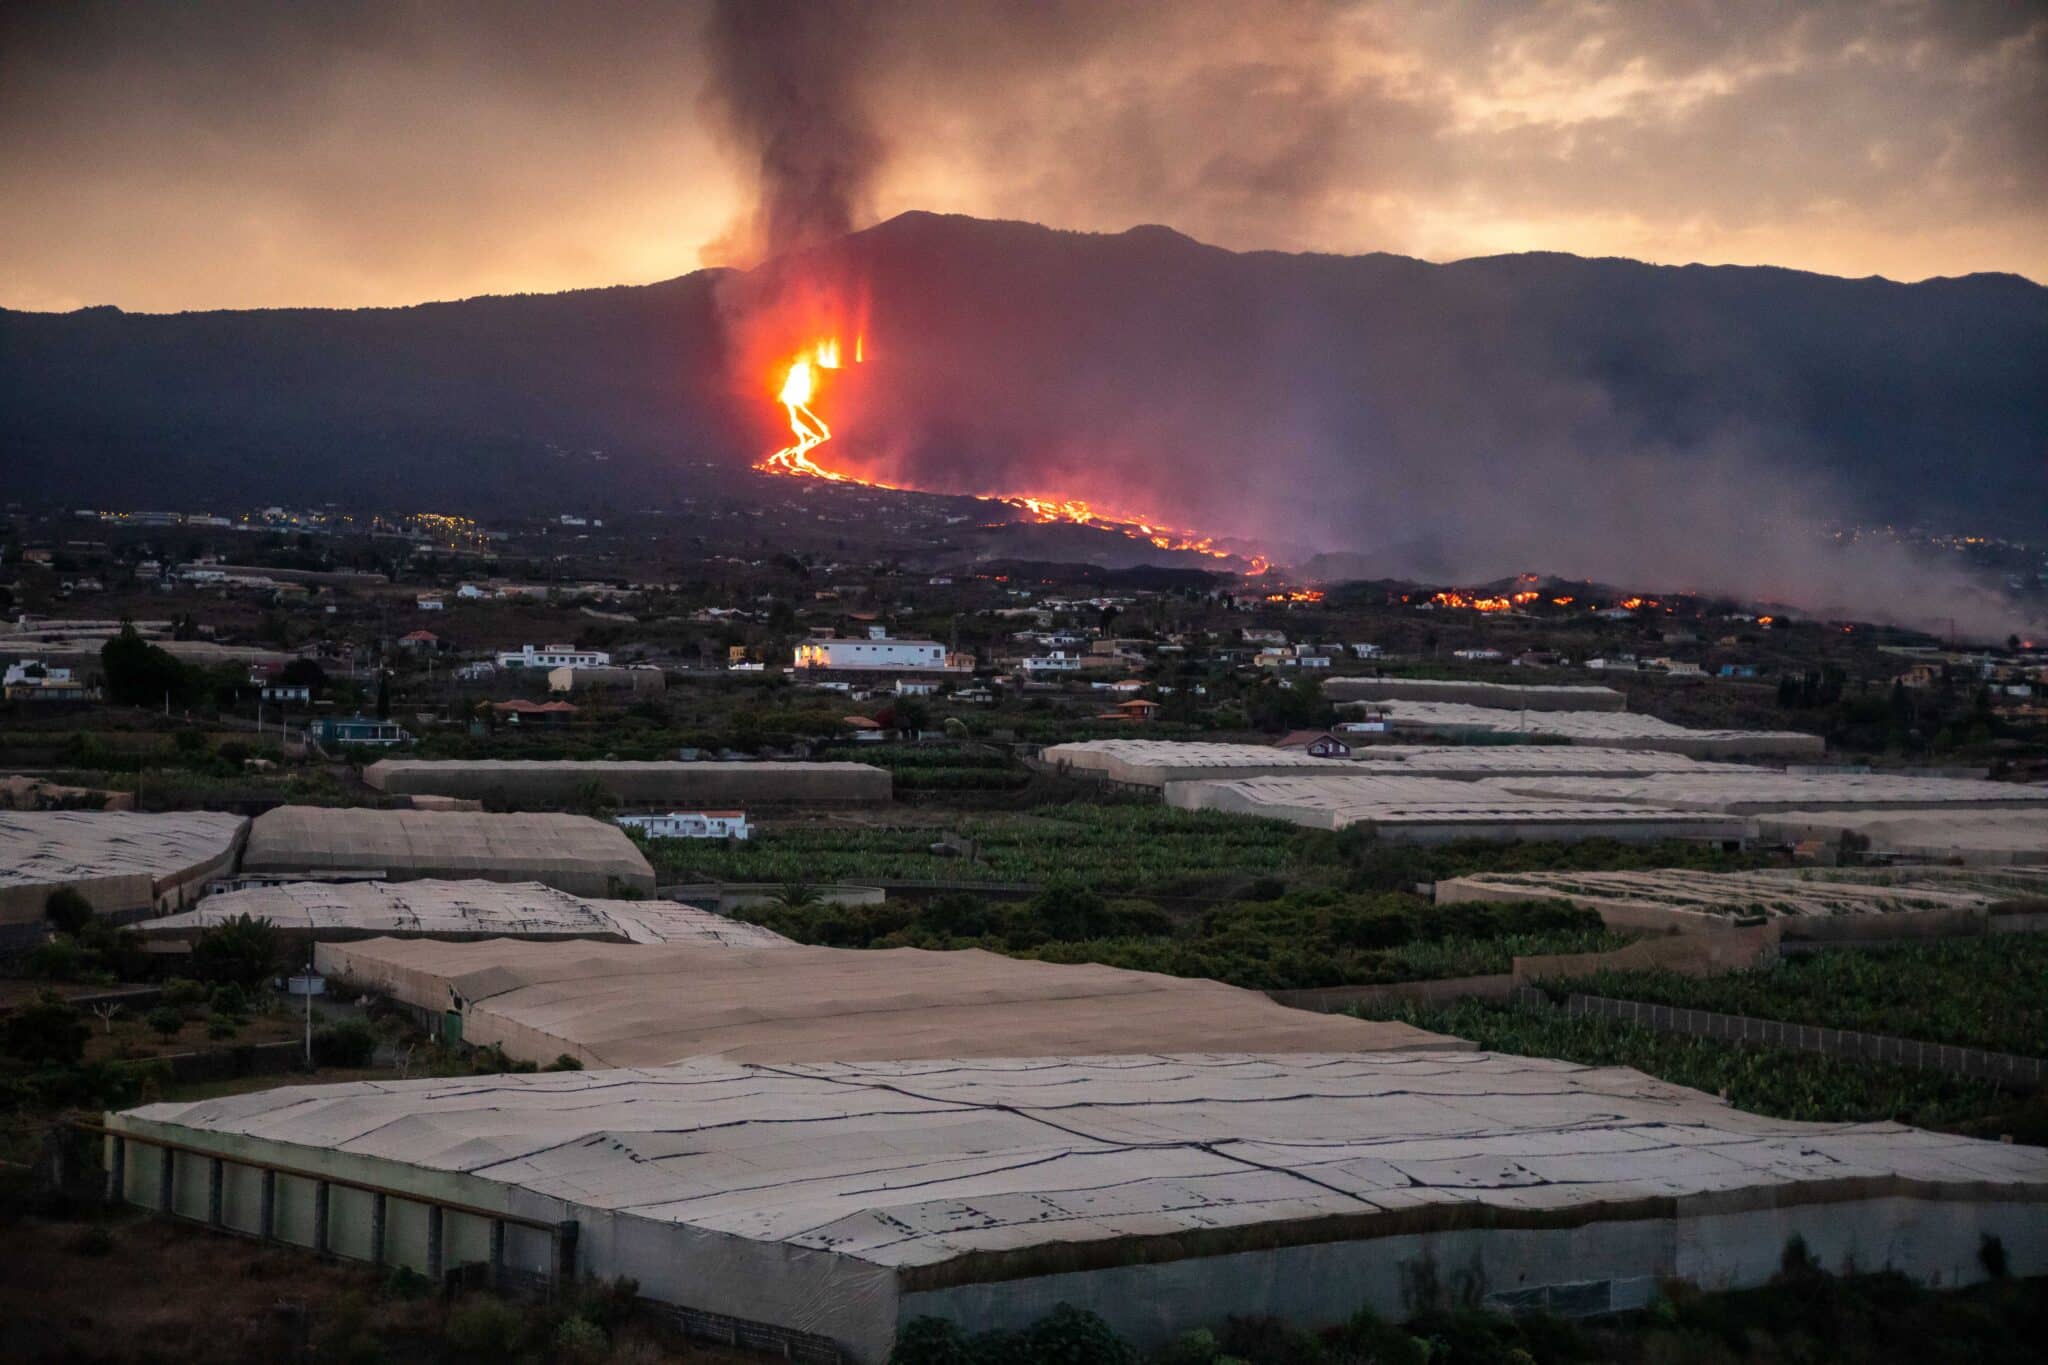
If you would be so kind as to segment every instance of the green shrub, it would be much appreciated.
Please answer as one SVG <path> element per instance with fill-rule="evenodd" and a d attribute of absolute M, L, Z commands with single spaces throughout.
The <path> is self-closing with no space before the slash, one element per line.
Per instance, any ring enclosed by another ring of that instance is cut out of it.
<path fill-rule="evenodd" d="M 600 1365 L 609 1351 L 609 1341 L 604 1330 L 594 1323 L 578 1315 L 563 1320 L 552 1337 L 550 1360 L 565 1365 Z"/>
<path fill-rule="evenodd" d="M 444 1338 L 451 1351 L 458 1357 L 495 1365 L 516 1353 L 521 1335 L 521 1316 L 513 1306 L 491 1295 L 481 1294 L 467 1298 L 449 1311 L 444 1329 Z"/>
<path fill-rule="evenodd" d="M 914 1319 L 900 1328 L 887 1365 L 974 1365 L 966 1338 L 957 1325 L 949 1320 L 926 1316 Z"/>
<path fill-rule="evenodd" d="M 6 1056 L 34 1067 L 72 1067 L 80 1062 L 91 1030 L 80 1011 L 53 993 L 45 991 L 0 1019 L 0 1048 Z"/>
<path fill-rule="evenodd" d="M 237 1016 L 246 1015 L 249 1010 L 248 996 L 239 984 L 229 982 L 216 986 L 208 998 L 209 1009 L 214 1013 Z"/>
<path fill-rule="evenodd" d="M 363 1068 L 372 1064 L 377 1044 L 376 1035 L 365 1021 L 349 1018 L 316 1029 L 311 1040 L 315 1065 L 323 1067 Z"/>
<path fill-rule="evenodd" d="M 238 1016 L 216 1013 L 207 1022 L 207 1036 L 210 1040 L 221 1041 L 232 1039 L 238 1034 L 243 1026 L 243 1022 Z"/>
<path fill-rule="evenodd" d="M 76 935 L 93 919 L 95 913 L 91 904 L 82 894 L 69 887 L 59 887 L 45 899 L 44 918 L 59 933 Z"/>
<path fill-rule="evenodd" d="M 578 1058 L 565 1053 L 560 1055 L 544 1069 L 553 1072 L 561 1072 L 580 1071 L 584 1069 L 583 1064 Z"/>
<path fill-rule="evenodd" d="M 243 914 L 203 930 L 194 941 L 191 956 L 192 969 L 201 980 L 215 984 L 233 983 L 247 990 L 258 989 L 278 973 L 282 946 L 271 922 Z"/>
<path fill-rule="evenodd" d="M 208 999 L 208 992 L 200 982 L 187 978 L 173 978 L 166 982 L 161 991 L 161 1004 L 182 1010 L 194 1010 Z"/>
<path fill-rule="evenodd" d="M 175 1036 L 183 1027 L 185 1020 L 184 1012 L 174 1006 L 165 1004 L 152 1009 L 145 1019 L 147 1026 L 167 1041 Z"/>

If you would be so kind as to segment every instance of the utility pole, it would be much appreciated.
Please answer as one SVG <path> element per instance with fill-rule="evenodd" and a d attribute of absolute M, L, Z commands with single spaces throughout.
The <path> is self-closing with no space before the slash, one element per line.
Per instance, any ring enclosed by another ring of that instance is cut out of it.
<path fill-rule="evenodd" d="M 305 1064 L 309 1072 L 313 1069 L 312 1028 L 312 1002 L 314 971 L 314 943 L 308 942 L 308 959 L 302 982 L 305 1005 L 304 1028 Z"/>

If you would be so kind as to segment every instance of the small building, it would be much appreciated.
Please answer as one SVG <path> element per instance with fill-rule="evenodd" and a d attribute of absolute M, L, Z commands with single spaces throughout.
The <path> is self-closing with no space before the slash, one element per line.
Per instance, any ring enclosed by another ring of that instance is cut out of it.
<path fill-rule="evenodd" d="M 411 742 L 412 736 L 393 721 L 357 715 L 350 717 L 318 717 L 308 727 L 309 736 L 324 747 L 393 747 Z"/>
<path fill-rule="evenodd" d="M 1391 719 L 1385 712 L 1370 714 L 1341 722 L 1333 727 L 1334 732 L 1340 735 L 1382 734 L 1390 733 L 1391 728 Z"/>
<path fill-rule="evenodd" d="M 69 667 L 53 667 L 34 659 L 23 659 L 7 667 L 4 676 L 4 698 L 9 701 L 45 703 L 98 701 L 101 691 L 75 678 Z"/>
<path fill-rule="evenodd" d="M 580 650 L 568 644 L 554 644 L 538 647 L 528 644 L 518 651 L 499 652 L 496 661 L 500 667 L 515 668 L 601 667 L 609 665 L 611 660 L 608 652 L 596 650 Z"/>
<path fill-rule="evenodd" d="M 640 832 L 648 838 L 745 839 L 750 838 L 750 826 L 744 810 L 713 810 L 709 811 L 678 811 L 661 814 L 624 815 L 616 817 L 616 823 L 622 827 Z"/>
<path fill-rule="evenodd" d="M 1467 648 L 1454 651 L 1453 657 L 1467 662 L 1493 662 L 1502 660 L 1505 656 L 1501 650 L 1489 648 Z"/>
<path fill-rule="evenodd" d="M 795 649 L 794 666 L 800 670 L 866 670 L 943 672 L 968 670 L 972 666 L 949 654 L 944 645 L 930 640 L 820 638 L 803 641 Z"/>
<path fill-rule="evenodd" d="M 414 651 L 438 649 L 441 640 L 435 633 L 422 629 L 418 629 L 399 637 L 398 644 L 403 648 Z"/>
<path fill-rule="evenodd" d="M 927 679 L 900 678 L 895 681 L 893 691 L 899 696 L 929 696 L 935 692 L 937 685 L 934 681 Z"/>
<path fill-rule="evenodd" d="M 491 711 L 511 724 L 566 724 L 580 709 L 569 702 L 555 701 L 539 703 L 524 699 L 488 703 Z"/>
<path fill-rule="evenodd" d="M 1296 731 L 1283 736 L 1274 742 L 1273 748 L 1303 752 L 1312 758 L 1347 759 L 1352 756 L 1352 746 L 1345 740 L 1332 733 L 1320 731 Z"/>
<path fill-rule="evenodd" d="M 851 738 L 858 742 L 879 742 L 885 738 L 883 727 L 875 720 L 867 716 L 851 715 L 843 718 L 843 722 L 851 732 Z"/>
<path fill-rule="evenodd" d="M 421 594 L 416 597 L 416 606 L 419 611 L 443 611 L 445 606 L 443 597 L 438 594 Z"/>
<path fill-rule="evenodd" d="M 1146 724 L 1151 722 L 1159 709 L 1159 703 L 1145 699 L 1133 699 L 1120 703 L 1110 711 L 1098 714 L 1094 719 L 1124 723 Z"/>
<path fill-rule="evenodd" d="M 307 685 L 270 684 L 263 687 L 261 694 L 262 700 L 268 702 L 308 704 L 311 700 L 311 688 Z"/>
<path fill-rule="evenodd" d="M 1026 657 L 1020 661 L 1021 670 L 1029 677 L 1062 673 L 1074 673 L 1080 671 L 1083 662 L 1080 656 L 1063 650 L 1053 650 L 1047 655 Z"/>

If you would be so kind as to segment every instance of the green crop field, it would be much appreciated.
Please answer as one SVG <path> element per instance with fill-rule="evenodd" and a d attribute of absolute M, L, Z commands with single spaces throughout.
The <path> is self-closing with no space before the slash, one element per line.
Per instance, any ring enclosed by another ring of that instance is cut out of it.
<path fill-rule="evenodd" d="M 1567 1060 L 1589 1065 L 1632 1067 L 1669 1082 L 1725 1096 L 1739 1108 L 1770 1116 L 1809 1121 L 1897 1120 L 1918 1126 L 1975 1132 L 2017 1132 L 2021 1141 L 2042 1141 L 2048 1110 L 2038 1095 L 2028 1102 L 1987 1084 L 1928 1072 L 1844 1063 L 1816 1054 L 1669 1034 L 1622 1022 L 1466 1000 L 1443 1006 L 1382 1009 L 1369 1017 L 1395 1019 L 1476 1042 L 1482 1049 Z"/>
<path fill-rule="evenodd" d="M 975 843 L 975 857 L 941 856 L 930 851 L 942 832 L 927 828 L 891 829 L 825 827 L 762 832 L 746 842 L 676 841 L 655 844 L 651 853 L 663 881 L 804 882 L 923 880 L 1045 883 L 1069 880 L 1106 893 L 1216 877 L 1278 875 L 1290 870 L 1304 844 L 1300 831 L 1279 823 L 1152 806 L 1076 804 L 1012 813 L 964 816 L 946 832 Z"/>
<path fill-rule="evenodd" d="M 1569 983 L 1570 989 L 1590 994 L 2036 1056 L 2048 1056 L 2048 936 L 1996 935 L 1870 950 L 1831 950 L 1789 957 L 1772 967 L 1709 978 L 1692 978 L 1668 972 L 1607 972 Z"/>

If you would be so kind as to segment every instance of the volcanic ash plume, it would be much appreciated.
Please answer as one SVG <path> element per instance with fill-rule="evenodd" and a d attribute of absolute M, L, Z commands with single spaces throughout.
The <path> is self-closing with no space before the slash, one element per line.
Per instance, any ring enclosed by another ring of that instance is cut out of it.
<path fill-rule="evenodd" d="M 884 158 L 885 144 L 873 124 L 862 87 L 862 67 L 872 45 L 870 22 L 862 10 L 835 0 L 718 0 L 710 23 L 711 101 L 757 182 L 752 220 L 736 224 L 715 252 L 751 262 L 845 235 L 864 214 L 871 183 Z"/>

